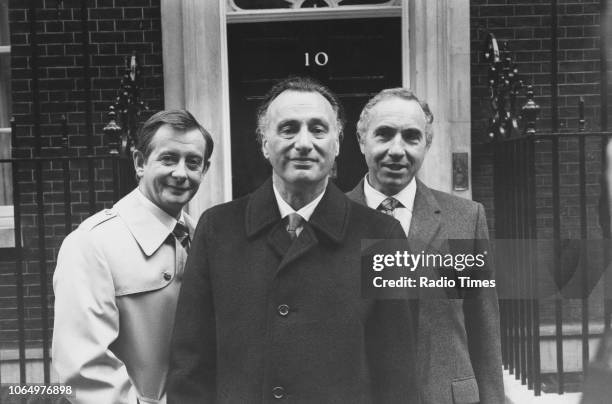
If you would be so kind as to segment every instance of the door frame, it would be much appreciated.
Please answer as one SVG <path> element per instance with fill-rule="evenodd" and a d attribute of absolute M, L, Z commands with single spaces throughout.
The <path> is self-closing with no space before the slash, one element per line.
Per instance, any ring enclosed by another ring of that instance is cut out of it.
<path fill-rule="evenodd" d="M 227 14 L 228 0 L 207 1 L 195 0 L 161 0 L 161 11 L 165 108 L 185 108 L 191 111 L 213 135 L 215 146 L 210 168 L 198 192 L 188 207 L 188 212 L 196 217 L 209 207 L 232 199 L 232 189 L 227 32 L 227 24 L 304 19 L 317 19 L 400 16 L 402 21 L 402 83 L 430 104 L 434 114 L 434 140 L 418 176 L 431 187 L 471 199 L 471 186 L 466 190 L 452 191 L 452 153 L 471 153 L 470 66 L 469 19 L 469 0 L 400 0 L 401 5 L 385 7 L 366 6 L 332 9 L 253 11 Z M 471 165 L 468 174 L 471 180 Z"/>

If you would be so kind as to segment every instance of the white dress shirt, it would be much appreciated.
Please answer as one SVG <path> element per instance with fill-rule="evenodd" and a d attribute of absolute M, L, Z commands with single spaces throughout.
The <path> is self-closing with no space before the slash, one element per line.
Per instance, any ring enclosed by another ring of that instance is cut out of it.
<path fill-rule="evenodd" d="M 308 221 L 321 200 L 325 192 L 325 190 L 311 202 L 296 211 L 283 199 L 280 193 L 273 184 L 273 189 L 274 193 L 279 209 L 280 214 L 282 219 L 292 213 L 296 213 L 302 217 L 304 221 Z M 299 226 L 296 230 L 298 237 L 302 230 L 303 226 Z"/>
<path fill-rule="evenodd" d="M 377 209 L 381 202 L 390 196 L 399 201 L 404 206 L 400 207 L 398 206 L 393 212 L 393 217 L 399 221 L 406 235 L 408 235 L 412 216 L 414 201 L 416 193 L 416 180 L 413 178 L 408 185 L 395 195 L 386 195 L 377 190 L 370 185 L 367 174 L 364 181 L 364 193 L 367 206 L 373 209 Z"/>

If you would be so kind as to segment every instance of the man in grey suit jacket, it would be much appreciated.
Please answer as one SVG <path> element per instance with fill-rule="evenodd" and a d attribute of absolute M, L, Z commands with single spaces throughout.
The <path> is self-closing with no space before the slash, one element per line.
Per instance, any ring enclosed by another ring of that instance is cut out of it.
<path fill-rule="evenodd" d="M 384 90 L 369 101 L 362 112 L 357 127 L 360 147 L 368 166 L 368 175 L 347 195 L 353 200 L 393 216 L 399 220 L 411 244 L 440 251 L 446 240 L 461 239 L 474 240 L 474 250 L 478 250 L 480 241 L 488 239 L 486 218 L 481 204 L 430 189 L 415 177 L 431 144 L 433 116 L 427 104 L 418 99 L 409 89 L 397 88 Z M 500 341 L 498 301 L 494 287 L 470 291 L 471 297 L 463 299 L 420 299 L 418 313 L 417 361 L 421 399 L 423 404 L 482 403 L 504 403 Z"/>

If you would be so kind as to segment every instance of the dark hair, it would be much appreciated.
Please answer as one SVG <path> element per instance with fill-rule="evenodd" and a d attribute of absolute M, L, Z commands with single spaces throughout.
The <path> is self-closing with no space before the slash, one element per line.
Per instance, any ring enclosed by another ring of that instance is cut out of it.
<path fill-rule="evenodd" d="M 155 114 L 148 119 L 139 130 L 136 143 L 136 149 L 141 152 L 146 160 L 152 151 L 151 144 L 153 137 L 161 126 L 168 125 L 178 132 L 186 132 L 197 128 L 202 134 L 206 143 L 204 161 L 208 162 L 213 150 L 214 144 L 212 137 L 208 131 L 201 125 L 191 113 L 186 110 L 165 110 Z"/>
<path fill-rule="evenodd" d="M 361 138 L 365 133 L 369 124 L 370 112 L 373 107 L 382 101 L 393 98 L 398 98 L 410 101 L 414 101 L 418 103 L 423 111 L 426 119 L 426 132 L 425 134 L 427 145 L 431 144 L 433 136 L 432 124 L 434 119 L 433 115 L 428 105 L 425 101 L 421 100 L 409 89 L 399 87 L 395 88 L 385 89 L 381 91 L 368 101 L 361 113 L 357 125 L 357 132 L 358 138 Z"/>
<path fill-rule="evenodd" d="M 266 125 L 265 119 L 267 111 L 270 105 L 279 95 L 285 91 L 310 92 L 318 93 L 328 101 L 336 115 L 337 126 L 339 131 L 339 137 L 342 141 L 344 121 L 344 114 L 342 106 L 338 98 L 329 88 L 312 78 L 308 77 L 290 77 L 279 82 L 272 87 L 264 97 L 262 102 L 256 111 L 257 125 L 256 133 L 258 142 L 261 144 L 264 130 Z"/>

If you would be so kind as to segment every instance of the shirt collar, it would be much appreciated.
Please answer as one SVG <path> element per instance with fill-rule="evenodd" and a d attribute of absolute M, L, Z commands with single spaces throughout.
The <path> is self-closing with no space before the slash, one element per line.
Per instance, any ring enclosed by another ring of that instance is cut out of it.
<path fill-rule="evenodd" d="M 416 191 L 416 179 L 413 177 L 409 184 L 398 193 L 390 196 L 397 200 L 412 213 Z M 371 186 L 369 181 L 367 173 L 364 182 L 364 193 L 367 206 L 376 210 L 382 201 L 389 197 L 389 196 L 382 193 Z"/>
<path fill-rule="evenodd" d="M 168 231 L 167 235 L 173 232 L 177 222 L 177 219 L 168 214 L 149 199 L 137 188 L 139 190 L 136 194 L 138 199 L 145 209 L 158 219 L 159 221 Z M 178 222 L 186 226 L 186 222 L 184 212 L 181 210 Z"/>
<path fill-rule="evenodd" d="M 274 193 L 279 209 L 280 214 L 282 219 L 292 213 L 296 213 L 300 215 L 304 220 L 309 221 L 315 209 L 318 205 L 322 198 L 325 193 L 325 190 L 318 196 L 312 201 L 303 207 L 296 211 L 284 200 L 275 186 L 273 184 L 273 189 Z"/>

